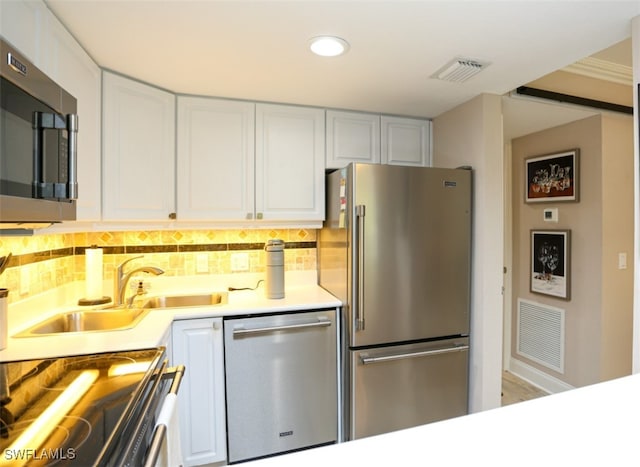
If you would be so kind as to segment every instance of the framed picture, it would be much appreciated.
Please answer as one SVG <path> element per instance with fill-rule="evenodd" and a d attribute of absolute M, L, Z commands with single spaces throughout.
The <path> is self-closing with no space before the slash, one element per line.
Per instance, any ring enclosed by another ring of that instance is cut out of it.
<path fill-rule="evenodd" d="M 563 299 L 570 300 L 570 230 L 531 230 L 531 270 L 530 291 Z"/>
<path fill-rule="evenodd" d="M 525 203 L 572 201 L 578 201 L 578 194 L 579 182 L 578 178 L 579 158 L 579 149 L 573 149 L 553 154 L 529 157 L 525 161 Z"/>

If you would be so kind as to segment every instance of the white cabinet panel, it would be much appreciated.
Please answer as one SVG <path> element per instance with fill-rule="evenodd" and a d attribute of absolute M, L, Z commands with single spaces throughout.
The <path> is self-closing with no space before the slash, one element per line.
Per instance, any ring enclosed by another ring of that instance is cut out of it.
<path fill-rule="evenodd" d="M 78 106 L 77 111 L 79 118 L 78 147 L 78 186 L 77 219 L 81 221 L 98 221 L 101 216 L 101 113 L 101 72 L 99 68 L 70 34 L 54 16 L 50 14 L 47 17 L 48 30 L 46 44 L 50 72 L 53 79 L 77 99 Z"/>
<path fill-rule="evenodd" d="M 12 45 L 34 64 L 44 72 L 48 74 L 50 70 L 48 70 L 43 60 L 47 55 L 42 51 L 41 46 L 44 41 L 41 40 L 43 24 L 43 19 L 49 12 L 43 3 L 38 1 L 12 1 L 0 0 L 0 34 Z"/>
<path fill-rule="evenodd" d="M 167 220 L 175 211 L 175 96 L 157 88 L 104 71 L 103 76 L 103 220 Z"/>
<path fill-rule="evenodd" d="M 256 218 L 267 220 L 276 220 L 315 221 L 324 219 L 324 152 L 325 144 L 324 109 L 268 104 L 256 104 Z"/>
<path fill-rule="evenodd" d="M 177 219 L 182 220 L 188 219 L 207 220 L 233 220 L 246 219 L 249 212 L 253 213 L 254 205 L 254 138 L 255 104 L 248 102 L 196 97 L 178 97 L 177 146 Z"/>
<path fill-rule="evenodd" d="M 414 166 L 431 166 L 430 147 L 431 121 L 425 120 L 385 116 L 381 116 L 382 136 L 382 154 L 381 158 L 383 164 Z"/>
<path fill-rule="evenodd" d="M 346 167 L 350 162 L 380 163 L 380 115 L 328 110 L 326 114 L 327 135 L 326 160 L 326 168 L 339 168 Z"/>
<path fill-rule="evenodd" d="M 223 334 L 221 317 L 180 321 L 174 321 L 172 328 L 173 365 L 185 364 L 186 370 L 178 395 L 178 404 L 182 454 L 186 466 L 224 461 L 226 457 L 226 420 L 225 416 Z"/>

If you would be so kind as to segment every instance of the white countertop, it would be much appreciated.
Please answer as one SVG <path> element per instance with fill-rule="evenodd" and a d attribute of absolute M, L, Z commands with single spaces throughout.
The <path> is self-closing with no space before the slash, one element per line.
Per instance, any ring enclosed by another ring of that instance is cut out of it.
<path fill-rule="evenodd" d="M 242 465 L 259 467 L 340 466 L 514 466 L 635 466 L 640 464 L 639 433 L 637 425 L 640 418 L 640 374 L 638 374 L 488 411 L 377 436 L 252 462 Z"/>
<path fill-rule="evenodd" d="M 12 336 L 45 318 L 64 311 L 88 308 L 76 306 L 78 293 L 66 291 L 57 291 L 66 303 L 44 306 L 57 300 L 50 296 L 36 298 L 27 302 L 9 307 L 9 335 L 7 347 L 0 352 L 0 362 L 46 358 L 58 356 L 131 350 L 155 347 L 165 345 L 171 323 L 175 320 L 216 317 L 254 313 L 263 313 L 339 307 L 342 303 L 316 284 L 314 274 L 286 275 L 285 297 L 281 299 L 266 299 L 262 284 L 258 289 L 229 292 L 228 303 L 212 306 L 180 308 L 151 309 L 144 319 L 131 329 L 100 332 L 62 333 L 53 336 L 17 337 Z M 255 286 L 257 280 L 251 275 L 240 280 L 235 275 L 232 280 L 227 277 L 191 278 L 165 278 L 154 282 L 153 290 L 147 296 L 206 293 L 226 290 L 229 285 L 234 287 Z"/>

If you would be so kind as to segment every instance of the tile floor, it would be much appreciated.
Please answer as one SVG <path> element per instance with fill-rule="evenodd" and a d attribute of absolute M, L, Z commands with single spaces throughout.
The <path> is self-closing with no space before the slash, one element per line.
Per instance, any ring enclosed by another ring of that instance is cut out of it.
<path fill-rule="evenodd" d="M 502 406 L 524 401 L 548 395 L 548 393 L 507 371 L 504 370 L 502 380 Z"/>

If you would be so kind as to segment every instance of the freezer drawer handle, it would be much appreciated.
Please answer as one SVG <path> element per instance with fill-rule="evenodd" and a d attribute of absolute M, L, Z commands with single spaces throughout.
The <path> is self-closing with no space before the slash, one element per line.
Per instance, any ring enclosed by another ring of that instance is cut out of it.
<path fill-rule="evenodd" d="M 469 345 L 461 345 L 438 349 L 408 353 L 400 354 L 388 355 L 377 357 L 369 357 L 364 354 L 360 356 L 361 363 L 365 365 L 369 364 L 392 361 L 397 360 L 411 358 L 431 356 L 436 355 L 457 352 L 469 350 Z"/>
<path fill-rule="evenodd" d="M 326 318 L 318 318 L 318 321 L 307 323 L 261 327 L 255 328 L 244 328 L 241 324 L 233 330 L 233 336 L 240 336 L 261 333 L 267 333 L 285 330 L 284 331 L 307 328 L 326 327 L 331 326 L 332 322 Z"/>

